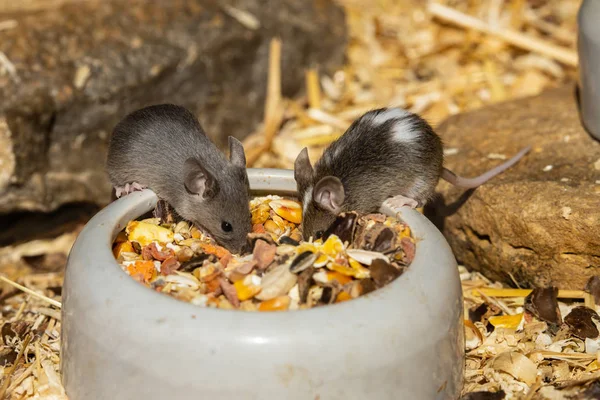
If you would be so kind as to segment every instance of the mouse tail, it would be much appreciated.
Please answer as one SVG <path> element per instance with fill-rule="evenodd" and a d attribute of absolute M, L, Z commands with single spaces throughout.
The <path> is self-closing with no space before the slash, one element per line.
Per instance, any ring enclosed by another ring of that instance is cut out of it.
<path fill-rule="evenodd" d="M 459 176 L 447 169 L 443 167 L 441 178 L 455 186 L 466 189 L 475 189 L 501 173 L 515 164 L 526 154 L 531 150 L 531 146 L 527 146 L 509 160 L 491 169 L 485 173 L 475 178 L 467 178 Z"/>

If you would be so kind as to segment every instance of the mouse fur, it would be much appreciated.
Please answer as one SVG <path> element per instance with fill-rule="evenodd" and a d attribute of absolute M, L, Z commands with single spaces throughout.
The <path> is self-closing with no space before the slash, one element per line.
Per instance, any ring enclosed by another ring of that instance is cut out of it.
<path fill-rule="evenodd" d="M 295 162 L 294 171 L 298 192 L 303 202 L 303 216 L 302 229 L 305 241 L 327 229 L 340 212 L 355 211 L 362 213 L 376 212 L 386 199 L 399 194 L 417 200 L 421 205 L 431 199 L 443 168 L 443 145 L 441 140 L 426 121 L 417 115 L 399 108 L 381 108 L 368 112 L 353 122 L 344 134 L 327 148 L 313 168 L 310 162 L 306 148 L 300 153 Z M 341 184 L 341 192 L 330 188 Z M 341 196 L 344 200 L 335 202 Z"/>
<path fill-rule="evenodd" d="M 247 235 L 251 230 L 251 215 L 249 207 L 249 183 L 246 170 L 246 161 L 243 146 L 237 139 L 229 136 L 230 160 L 210 141 L 193 113 L 183 107 L 171 104 L 160 104 L 143 108 L 129 114 L 115 126 L 110 142 L 106 164 L 111 183 L 116 187 L 135 182 L 149 188 L 174 208 L 179 215 L 207 232 L 222 246 L 235 253 L 239 252 L 247 242 Z"/>

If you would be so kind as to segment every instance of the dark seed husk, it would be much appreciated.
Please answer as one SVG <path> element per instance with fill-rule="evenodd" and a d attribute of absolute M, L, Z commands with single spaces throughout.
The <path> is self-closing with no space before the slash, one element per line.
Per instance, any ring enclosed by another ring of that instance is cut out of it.
<path fill-rule="evenodd" d="M 382 287 L 386 285 L 396 279 L 401 273 L 400 271 L 385 261 L 380 259 L 375 259 L 371 264 L 370 268 L 370 273 L 373 280 L 378 287 Z"/>
<path fill-rule="evenodd" d="M 310 266 L 299 274 L 297 282 L 299 294 L 300 302 L 302 304 L 306 303 L 308 294 L 310 288 L 314 283 L 312 277 L 315 271 L 315 267 Z"/>
<path fill-rule="evenodd" d="M 550 287 L 546 288 L 536 288 L 526 297 L 524 307 L 528 311 L 541 320 L 556 325 L 561 325 L 562 320 L 557 300 L 558 288 L 554 287 Z"/>
<path fill-rule="evenodd" d="M 494 305 L 490 305 L 483 303 L 475 308 L 469 310 L 469 319 L 473 322 L 480 322 L 484 324 L 487 324 L 488 319 L 493 316 L 499 315 L 503 312 L 500 308 Z"/>
<path fill-rule="evenodd" d="M 333 287 L 324 287 L 323 289 L 323 293 L 321 297 L 321 302 L 328 304 L 332 303 L 335 299 L 335 297 L 333 293 Z"/>
<path fill-rule="evenodd" d="M 361 290 L 361 295 L 365 295 L 376 290 L 378 288 L 377 287 L 372 279 L 368 278 L 360 280 Z"/>
<path fill-rule="evenodd" d="M 134 241 L 132 242 L 131 242 L 134 249 L 138 254 L 141 253 L 142 248 L 140 244 L 138 242 Z"/>
<path fill-rule="evenodd" d="M 387 229 L 387 227 L 381 223 L 369 224 L 369 220 L 365 219 L 365 217 L 360 217 L 358 223 L 361 228 L 357 228 L 357 233 L 354 240 L 356 248 L 363 249 L 369 251 L 373 251 L 374 244 L 378 237 L 381 232 L 385 229 Z"/>
<path fill-rule="evenodd" d="M 290 272 L 295 273 L 299 273 L 312 266 L 317 259 L 318 258 L 317 254 L 313 253 L 309 251 L 305 251 L 297 256 L 292 262 L 290 266 Z"/>
<path fill-rule="evenodd" d="M 186 272 L 191 272 L 197 268 L 202 267 L 205 260 L 209 260 L 212 262 L 216 262 L 216 258 L 212 255 L 210 255 L 205 253 L 201 253 L 188 261 L 181 264 L 179 271 Z"/>
<path fill-rule="evenodd" d="M 594 321 L 600 321 L 600 316 L 593 310 L 584 306 L 579 306 L 572 309 L 571 311 L 564 319 L 565 324 L 568 325 L 573 335 L 581 339 L 589 338 L 593 339 L 597 338 L 600 334 Z"/>
<path fill-rule="evenodd" d="M 358 215 L 356 212 L 348 212 L 346 213 L 341 213 L 332 224 L 325 232 L 323 235 L 323 241 L 327 240 L 328 237 L 333 234 L 337 236 L 344 242 L 352 243 L 353 241 Z"/>
<path fill-rule="evenodd" d="M 333 304 L 342 290 L 340 285 L 339 284 L 337 285 L 333 285 L 330 287 L 324 289 L 324 293 L 321 300 L 327 304 Z M 326 296 L 326 292 L 328 297 L 326 302 L 325 300 Z"/>
<path fill-rule="evenodd" d="M 17 357 L 18 353 L 14 351 L 14 349 L 10 347 L 5 347 L 1 349 L 0 350 L 0 366 L 5 367 L 8 365 L 12 365 L 15 361 Z"/>
<path fill-rule="evenodd" d="M 375 240 L 372 249 L 372 251 L 384 253 L 387 253 L 394 250 L 394 245 L 396 237 L 395 233 L 390 228 L 386 227 L 381 231 Z"/>
<path fill-rule="evenodd" d="M 295 240 L 288 236 L 282 236 L 279 240 L 279 244 L 287 244 L 295 246 L 299 246 L 299 242 Z"/>

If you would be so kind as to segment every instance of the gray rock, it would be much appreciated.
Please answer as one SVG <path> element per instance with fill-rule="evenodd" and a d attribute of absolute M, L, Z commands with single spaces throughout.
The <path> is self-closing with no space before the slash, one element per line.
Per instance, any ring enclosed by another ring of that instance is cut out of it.
<path fill-rule="evenodd" d="M 9 15 L 19 23 L 16 27 L 0 32 L 0 50 L 15 67 L 13 73 L 0 65 L 0 213 L 22 210 L 51 211 L 65 203 L 91 201 L 101 205 L 109 202 L 111 189 L 104 168 L 108 140 L 113 127 L 127 113 L 147 105 L 163 102 L 182 104 L 196 113 L 208 134 L 220 147 L 225 148 L 228 134 L 243 140 L 262 120 L 268 70 L 269 43 L 273 36 L 282 38 L 282 82 L 284 96 L 294 96 L 303 89 L 305 68 L 318 64 L 324 72 L 329 72 L 343 64 L 346 39 L 344 11 L 331 0 L 235 0 L 227 1 L 197 0 L 187 1 L 114 1 L 66 3 L 63 7 L 42 12 Z M 228 12 L 227 4 L 251 14 L 261 23 L 258 29 L 246 26 Z"/>
<path fill-rule="evenodd" d="M 457 173 L 466 176 L 474 176 L 501 162 L 489 154 L 502 154 L 509 157 L 530 143 L 534 149 L 518 164 L 479 188 L 459 207 L 463 191 L 443 182 L 437 187 L 443 198 L 433 207 L 438 217 L 453 208 L 459 208 L 454 215 L 436 221 L 443 231 L 460 262 L 493 278 L 510 283 L 514 280 L 524 286 L 542 286 L 553 285 L 563 289 L 583 289 L 588 279 L 600 271 L 600 143 L 594 140 L 581 126 L 573 85 L 550 90 L 538 96 L 504 103 L 449 118 L 438 128 L 447 148 L 458 148 L 458 154 L 444 157 L 446 166 Z"/>

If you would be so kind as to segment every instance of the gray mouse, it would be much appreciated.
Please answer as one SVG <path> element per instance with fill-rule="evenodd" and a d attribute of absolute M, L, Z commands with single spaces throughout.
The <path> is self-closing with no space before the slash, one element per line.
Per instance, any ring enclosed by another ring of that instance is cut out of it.
<path fill-rule="evenodd" d="M 332 224 L 339 213 L 350 211 L 365 213 L 376 212 L 384 202 L 392 207 L 408 206 L 412 208 L 422 207 L 433 198 L 435 190 L 440 178 L 466 190 L 476 188 L 515 164 L 532 148 L 526 147 L 511 159 L 475 178 L 460 177 L 443 167 L 443 145 L 441 139 L 424 119 L 417 115 L 400 108 L 380 108 L 366 113 L 354 121 L 343 135 L 327 147 L 313 168 L 305 147 L 295 159 L 294 174 L 298 191 L 303 203 L 302 231 L 305 240 L 316 239 Z"/>
<path fill-rule="evenodd" d="M 108 174 L 118 197 L 146 188 L 153 190 L 158 197 L 172 206 L 176 213 L 213 237 L 217 243 L 234 253 L 238 253 L 247 242 L 247 235 L 251 230 L 251 215 L 249 207 L 249 184 L 246 168 L 246 160 L 243 145 L 235 138 L 229 137 L 230 157 L 229 161 L 207 136 L 195 116 L 184 107 L 170 104 L 161 104 L 143 108 L 126 115 L 115 127 L 110 141 L 106 165 Z"/>

